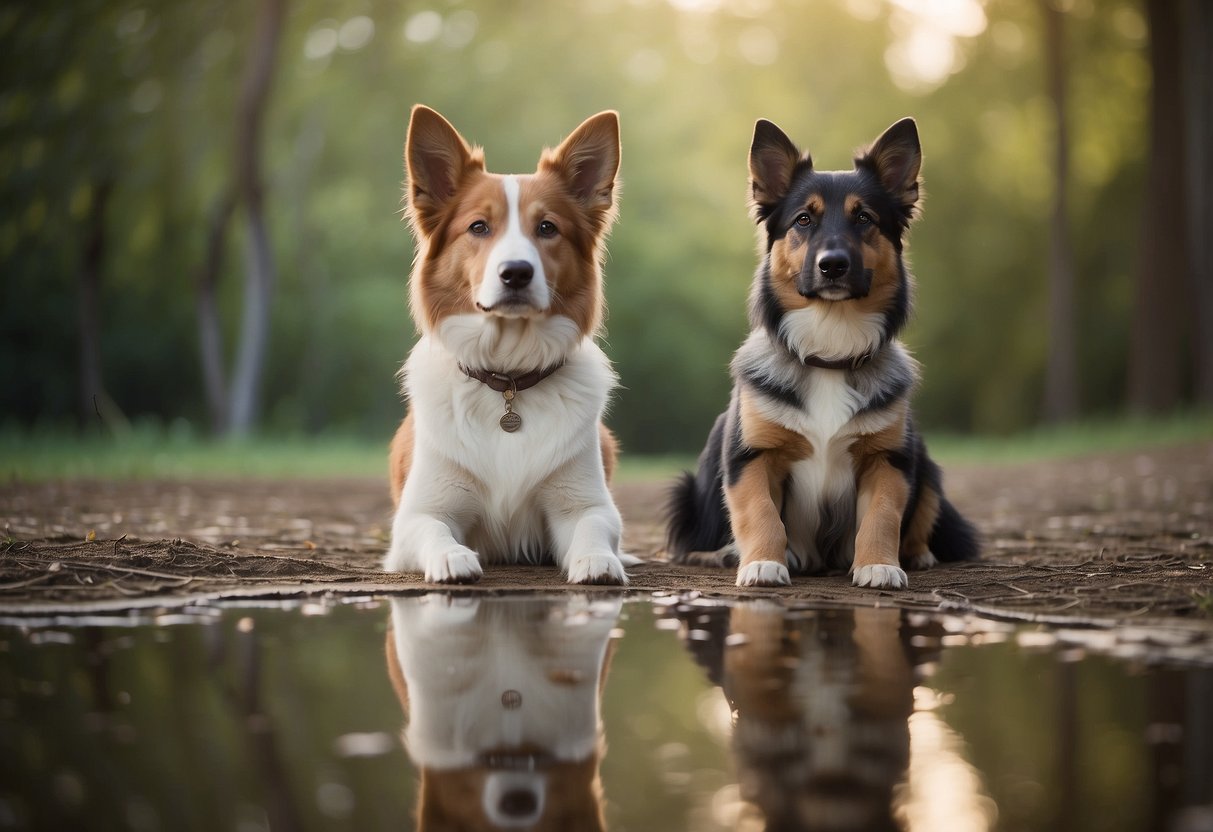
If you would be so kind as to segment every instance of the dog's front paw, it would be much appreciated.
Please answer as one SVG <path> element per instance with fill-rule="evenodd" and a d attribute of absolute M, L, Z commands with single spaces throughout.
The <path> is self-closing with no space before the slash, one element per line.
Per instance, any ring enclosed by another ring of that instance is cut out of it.
<path fill-rule="evenodd" d="M 573 556 L 569 559 L 567 573 L 569 582 L 577 584 L 594 584 L 623 585 L 628 582 L 621 559 L 614 553 Z"/>
<path fill-rule="evenodd" d="M 869 565 L 855 569 L 852 576 L 854 585 L 858 587 L 901 589 L 908 587 L 908 579 L 906 574 L 900 567 L 885 565 Z"/>
<path fill-rule="evenodd" d="M 916 571 L 929 569 L 935 566 L 938 562 L 934 555 L 928 549 L 921 553 L 903 558 L 903 563 L 908 570 Z"/>
<path fill-rule="evenodd" d="M 783 586 L 791 584 L 789 571 L 786 565 L 770 560 L 758 560 L 749 562 L 739 569 L 736 581 L 736 586 Z"/>
<path fill-rule="evenodd" d="M 424 570 L 426 582 L 434 583 L 470 583 L 478 581 L 484 573 L 475 552 L 465 547 L 458 547 L 440 555 L 430 556 L 425 559 Z"/>

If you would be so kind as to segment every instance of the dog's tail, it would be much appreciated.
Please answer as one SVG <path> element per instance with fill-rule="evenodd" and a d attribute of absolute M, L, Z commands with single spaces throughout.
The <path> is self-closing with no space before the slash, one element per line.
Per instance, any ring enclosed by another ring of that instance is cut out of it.
<path fill-rule="evenodd" d="M 705 563 L 704 559 L 694 557 L 692 553 L 714 552 L 726 546 L 731 540 L 731 530 L 728 510 L 724 502 L 721 460 L 725 418 L 722 413 L 712 430 L 706 446 L 699 459 L 697 474 L 684 472 L 671 489 L 667 505 L 667 548 L 675 563 Z"/>
<path fill-rule="evenodd" d="M 977 559 L 980 552 L 979 536 L 975 527 L 966 519 L 959 512 L 947 498 L 941 495 L 939 512 L 928 542 L 929 549 L 939 562 L 949 562 Z"/>

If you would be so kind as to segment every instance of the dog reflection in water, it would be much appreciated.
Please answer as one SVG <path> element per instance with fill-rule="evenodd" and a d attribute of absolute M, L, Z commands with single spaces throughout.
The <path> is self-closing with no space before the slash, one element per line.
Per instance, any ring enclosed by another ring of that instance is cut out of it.
<path fill-rule="evenodd" d="M 419 830 L 603 830 L 599 765 L 603 749 L 599 702 L 611 651 L 611 635 L 622 601 L 473 599 L 433 595 L 393 600 L 386 645 L 387 669 L 408 721 L 403 736 L 407 751 L 421 773 L 418 810 Z"/>
<path fill-rule="evenodd" d="M 913 708 L 913 672 L 907 643 L 901 630 L 898 610 L 864 609 L 819 612 L 800 617 L 769 604 L 744 604 L 703 618 L 701 609 L 687 619 L 688 647 L 724 694 L 734 714 L 733 747 L 744 817 L 757 810 L 769 830 L 878 830 L 902 828 L 894 816 L 894 787 L 904 780 L 909 760 L 908 720 Z"/>

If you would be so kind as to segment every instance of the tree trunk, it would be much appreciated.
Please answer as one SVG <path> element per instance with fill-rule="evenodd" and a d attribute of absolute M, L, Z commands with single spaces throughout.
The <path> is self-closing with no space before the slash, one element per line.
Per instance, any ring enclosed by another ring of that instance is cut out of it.
<path fill-rule="evenodd" d="M 244 302 L 234 377 L 228 404 L 227 428 L 233 433 L 244 434 L 250 431 L 258 419 L 260 408 L 261 382 L 268 343 L 274 276 L 273 256 L 263 211 L 263 186 L 260 162 L 260 138 L 285 14 L 285 0 L 262 0 L 259 8 L 252 49 L 242 87 L 237 116 L 234 156 L 236 190 L 245 207 L 248 229 L 248 247 L 245 259 L 245 279 Z"/>
<path fill-rule="evenodd" d="M 1189 287 L 1186 220 L 1176 215 L 1186 203 L 1185 166 L 1184 100 L 1181 85 L 1181 39 L 1179 0 L 1147 0 L 1146 7 L 1150 41 L 1150 61 L 1153 75 L 1150 120 L 1150 139 L 1143 209 L 1142 238 L 1134 297 L 1128 384 L 1130 407 L 1136 411 L 1160 413 L 1173 409 L 1181 402 L 1185 354 L 1183 350 L 1189 319 L 1184 292 Z"/>
<path fill-rule="evenodd" d="M 1046 374 L 1044 416 L 1049 423 L 1072 420 L 1078 415 L 1079 403 L 1076 353 L 1074 287 L 1075 281 L 1068 210 L 1069 126 L 1067 108 L 1067 77 L 1064 16 L 1053 0 L 1040 0 L 1045 20 L 1047 86 L 1054 117 L 1054 181 L 1050 228 L 1049 281 L 1049 347 Z"/>
<path fill-rule="evenodd" d="M 1191 288 L 1195 316 L 1193 324 L 1194 394 L 1196 401 L 1206 406 L 1213 405 L 1213 235 L 1209 234 L 1213 226 L 1213 80 L 1213 8 L 1208 0 L 1183 0 L 1184 59 L 1183 73 L 1187 123 L 1187 210 Z"/>
<path fill-rule="evenodd" d="M 248 239 L 245 257 L 245 285 L 239 346 L 229 408 L 229 426 L 234 434 L 247 434 L 255 424 L 259 415 L 262 376 L 269 338 L 269 328 L 274 278 L 273 258 L 261 208 L 259 204 L 246 206 Z"/>
<path fill-rule="evenodd" d="M 213 431 L 220 434 L 225 431 L 227 424 L 227 391 L 225 377 L 222 336 L 217 299 L 217 290 L 228 228 L 235 206 L 235 199 L 229 191 L 221 196 L 212 214 L 203 263 L 196 279 L 197 299 L 197 319 L 199 330 L 199 346 L 206 400 Z"/>
<path fill-rule="evenodd" d="M 106 251 L 106 222 L 109 203 L 114 184 L 108 177 L 93 183 L 80 264 L 78 306 L 77 310 L 80 339 L 80 417 L 83 425 L 99 420 L 108 428 L 123 424 L 124 419 L 106 392 L 103 379 L 100 337 L 100 289 Z"/>

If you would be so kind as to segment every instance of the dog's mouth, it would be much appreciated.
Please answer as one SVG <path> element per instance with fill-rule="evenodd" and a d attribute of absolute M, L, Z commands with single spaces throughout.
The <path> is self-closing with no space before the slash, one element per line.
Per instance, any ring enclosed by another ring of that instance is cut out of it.
<path fill-rule="evenodd" d="M 814 300 L 822 300 L 832 302 L 843 301 L 861 298 L 865 295 L 857 294 L 845 287 L 832 286 L 810 290 L 803 295 L 807 298 Z"/>
<path fill-rule="evenodd" d="M 477 302 L 476 306 L 483 314 L 512 318 L 536 316 L 542 312 L 530 299 L 519 297 L 506 297 L 489 306 Z"/>
<path fill-rule="evenodd" d="M 821 300 L 829 302 L 838 302 L 859 299 L 866 297 L 868 293 L 857 291 L 849 287 L 833 285 L 834 286 L 814 287 L 801 293 L 806 299 L 815 300 Z"/>
<path fill-rule="evenodd" d="M 861 273 L 854 273 L 837 280 L 827 280 L 811 278 L 806 280 L 803 275 L 797 287 L 800 294 L 807 299 L 831 302 L 840 302 L 865 298 L 869 295 L 872 283 L 872 271 L 866 269 Z"/>

